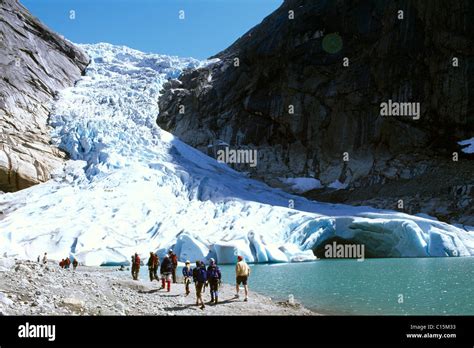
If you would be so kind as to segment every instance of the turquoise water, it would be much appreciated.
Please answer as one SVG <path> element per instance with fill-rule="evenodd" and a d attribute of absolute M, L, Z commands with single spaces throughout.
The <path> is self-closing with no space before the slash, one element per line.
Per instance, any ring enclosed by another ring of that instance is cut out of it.
<path fill-rule="evenodd" d="M 407 258 L 403 259 L 367 259 L 361 262 L 354 260 L 323 260 L 307 263 L 251 265 L 252 271 L 250 282 L 251 289 L 267 295 L 276 300 L 287 300 L 290 293 L 298 301 L 317 312 L 329 314 L 353 314 L 364 315 L 373 314 L 396 315 L 474 315 L 474 258 Z M 222 267 L 224 282 L 234 283 L 234 266 L 226 266 Z"/>
<path fill-rule="evenodd" d="M 469 258 L 419 258 L 389 259 L 367 259 L 361 262 L 354 260 L 322 260 L 305 263 L 250 265 L 252 270 L 249 284 L 252 290 L 265 294 L 275 300 L 287 300 L 291 293 L 296 300 L 311 309 L 323 314 L 360 315 L 380 314 L 385 315 L 474 315 L 474 257 Z M 222 264 L 223 282 L 235 284 L 235 266 Z M 145 280 L 148 276 L 146 266 L 141 268 L 141 278 Z M 181 266 L 177 273 L 181 274 Z"/>

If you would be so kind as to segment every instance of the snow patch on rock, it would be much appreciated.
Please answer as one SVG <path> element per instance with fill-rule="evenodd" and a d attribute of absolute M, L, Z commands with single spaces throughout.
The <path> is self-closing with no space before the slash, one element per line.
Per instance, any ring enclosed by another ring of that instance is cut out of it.
<path fill-rule="evenodd" d="M 319 180 L 312 178 L 300 177 L 302 178 L 280 178 L 280 181 L 287 185 L 291 186 L 290 187 L 289 189 L 293 192 L 298 193 L 302 193 L 315 189 L 324 187 L 321 184 L 320 180 Z"/>

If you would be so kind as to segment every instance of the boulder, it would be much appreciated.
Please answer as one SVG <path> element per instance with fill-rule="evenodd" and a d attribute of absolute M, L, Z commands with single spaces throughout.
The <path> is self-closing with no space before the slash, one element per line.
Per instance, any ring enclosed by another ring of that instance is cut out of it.
<path fill-rule="evenodd" d="M 29 267 L 25 265 L 20 263 L 15 266 L 15 271 L 27 274 L 32 274 L 33 270 Z"/>
<path fill-rule="evenodd" d="M 84 310 L 85 302 L 82 300 L 75 298 L 69 297 L 71 298 L 65 298 L 63 299 L 61 304 L 68 309 L 71 310 L 79 311 Z"/>

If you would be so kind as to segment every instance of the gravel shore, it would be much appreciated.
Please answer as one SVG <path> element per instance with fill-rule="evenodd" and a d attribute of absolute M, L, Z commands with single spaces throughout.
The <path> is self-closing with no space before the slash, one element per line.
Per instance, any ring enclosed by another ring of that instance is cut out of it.
<path fill-rule="evenodd" d="M 268 297 L 250 291 L 249 302 L 243 302 L 243 288 L 240 299 L 234 298 L 235 290 L 234 285 L 224 284 L 220 287 L 219 305 L 207 305 L 210 298 L 207 288 L 203 296 L 207 307 L 202 310 L 195 305 L 196 299 L 193 284 L 190 296 L 184 296 L 184 284 L 172 284 L 171 291 L 159 290 L 160 284 L 156 281 L 143 280 L 133 281 L 129 271 L 120 271 L 116 268 L 91 267 L 79 266 L 76 271 L 63 269 L 52 263 L 45 265 L 30 261 L 7 259 L 0 259 L 0 315 L 220 315 L 313 315 L 317 314 L 297 304 L 291 304 L 287 302 L 274 302 Z"/>

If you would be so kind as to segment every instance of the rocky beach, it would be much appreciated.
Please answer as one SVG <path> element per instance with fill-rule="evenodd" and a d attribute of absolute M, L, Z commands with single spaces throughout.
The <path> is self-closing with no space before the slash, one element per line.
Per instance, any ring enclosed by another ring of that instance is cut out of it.
<path fill-rule="evenodd" d="M 203 311 L 195 304 L 195 293 L 193 285 L 190 296 L 185 296 L 183 283 L 173 284 L 169 293 L 164 290 L 159 290 L 160 284 L 156 281 L 151 282 L 147 279 L 132 280 L 129 271 L 120 271 L 118 267 L 90 267 L 80 266 L 75 270 L 61 268 L 51 261 L 45 265 L 37 262 L 4 258 L 0 262 L 0 315 L 90 315 L 94 316 L 147 315 L 313 315 L 317 314 L 296 303 L 278 302 L 254 292 L 250 291 L 249 302 L 234 298 L 235 291 L 233 285 L 223 284 L 220 290 L 221 303 L 214 305 L 207 305 L 209 298 L 209 292 L 207 288 L 203 296 L 207 307 Z"/>

